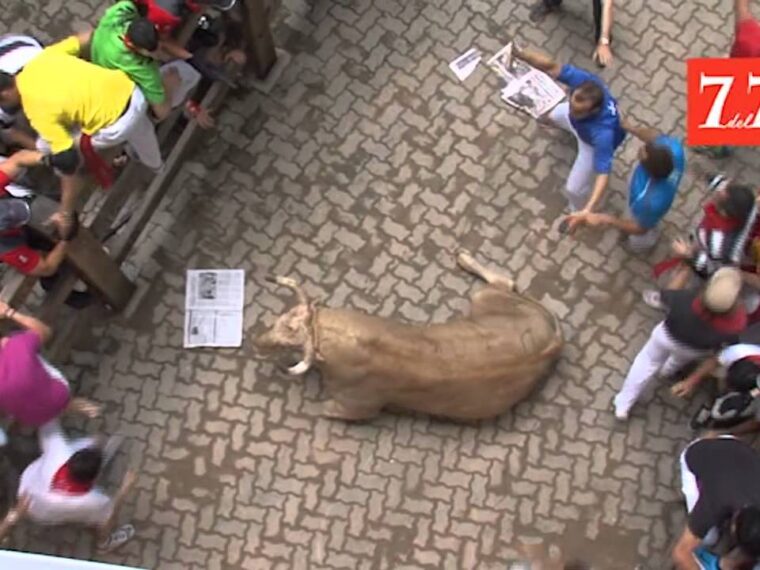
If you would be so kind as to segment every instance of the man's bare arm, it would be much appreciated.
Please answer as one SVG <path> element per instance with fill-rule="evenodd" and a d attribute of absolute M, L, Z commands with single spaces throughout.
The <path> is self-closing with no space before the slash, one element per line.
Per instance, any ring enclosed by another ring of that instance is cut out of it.
<path fill-rule="evenodd" d="M 43 156 L 41 152 L 29 150 L 19 150 L 0 164 L 0 171 L 8 176 L 12 180 L 19 176 L 25 168 L 39 164 Z"/>
<path fill-rule="evenodd" d="M 737 25 L 741 22 L 753 18 L 749 5 L 749 0 L 735 0 L 735 22 Z"/>
<path fill-rule="evenodd" d="M 597 207 L 603 196 L 609 181 L 609 174 L 597 174 L 595 180 L 591 196 L 584 208 L 584 212 L 592 212 Z"/>
<path fill-rule="evenodd" d="M 46 256 L 42 257 L 36 267 L 29 272 L 29 275 L 39 277 L 49 277 L 55 274 L 58 270 L 65 257 L 68 242 L 61 241 L 57 243 L 53 249 Z"/>
<path fill-rule="evenodd" d="M 695 559 L 693 553 L 699 547 L 701 540 L 697 537 L 686 527 L 683 533 L 674 547 L 672 554 L 672 562 L 677 570 L 701 570 Z"/>
<path fill-rule="evenodd" d="M 519 58 L 536 68 L 548 74 L 556 79 L 561 74 L 562 66 L 548 55 L 531 49 L 520 49 L 515 46 L 513 52 L 514 56 Z"/>

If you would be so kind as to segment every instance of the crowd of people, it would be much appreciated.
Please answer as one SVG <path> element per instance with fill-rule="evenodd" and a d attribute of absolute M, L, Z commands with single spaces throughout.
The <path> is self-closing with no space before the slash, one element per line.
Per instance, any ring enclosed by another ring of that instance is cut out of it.
<path fill-rule="evenodd" d="M 14 34 L 0 38 L 0 124 L 4 146 L 16 151 L 0 161 L 0 260 L 24 273 L 44 278 L 54 276 L 65 260 L 67 244 L 76 234 L 78 197 L 87 173 L 105 187 L 112 183 L 115 171 L 134 159 L 157 173 L 164 165 L 154 126 L 179 108 L 205 129 L 214 125 L 209 112 L 189 98 L 204 76 L 216 71 L 196 52 L 177 43 L 172 34 L 182 20 L 181 8 L 202 9 L 207 2 L 120 0 L 107 9 L 95 28 L 46 46 L 31 36 Z M 672 241 L 672 257 L 656 264 L 654 274 L 668 284 L 644 292 L 643 302 L 665 314 L 633 362 L 611 405 L 616 419 L 626 421 L 643 392 L 656 376 L 675 378 L 672 394 L 686 399 L 721 367 L 725 372 L 716 401 L 700 409 L 692 424 L 713 431 L 688 446 L 679 459 L 689 521 L 673 550 L 673 562 L 679 570 L 706 568 L 740 570 L 760 564 L 760 453 L 736 437 L 760 429 L 760 226 L 757 191 L 717 173 L 705 182 L 709 194 L 702 217 L 687 237 Z M 531 49 L 515 48 L 514 55 L 566 85 L 570 96 L 551 111 L 545 121 L 574 135 L 578 152 L 563 189 L 568 205 L 560 230 L 573 235 L 591 228 L 613 227 L 627 236 L 628 247 L 639 255 L 652 250 L 659 240 L 661 223 L 674 202 L 686 168 L 686 153 L 681 140 L 624 117 L 615 98 L 599 76 Z M 116 494 L 109 496 L 97 484 L 120 442 L 113 438 L 67 438 L 58 420 L 67 411 L 94 417 L 101 412 L 98 404 L 73 396 L 64 375 L 39 354 L 51 331 L 45 324 L 0 302 L 0 314 L 23 330 L 0 340 L 0 409 L 11 421 L 37 430 L 41 454 L 21 475 L 17 503 L 0 524 L 0 540 L 22 516 L 41 524 L 80 523 L 94 528 L 102 547 L 114 549 L 136 533 L 131 525 L 116 527 L 120 505 L 135 482 L 135 474 L 128 470 Z M 60 208 L 49 221 L 56 227 L 59 240 L 52 242 L 28 229 L 34 208 L 25 169 L 38 166 L 52 168 L 60 182 Z M 637 164 L 629 176 L 628 213 L 600 212 L 619 149 L 629 135 L 640 141 Z M 760 24 L 752 17 L 748 0 L 735 0 L 736 34 L 732 57 L 760 57 Z M 612 64 L 613 0 L 594 0 L 595 39 L 594 58 L 601 67 Z M 561 0 L 541 0 L 530 13 L 536 23 L 560 9 Z M 696 149 L 722 159 L 731 155 L 730 148 Z M 226 55 L 238 64 L 245 62 L 243 52 L 233 49 Z"/>
<path fill-rule="evenodd" d="M 78 197 L 88 175 L 104 188 L 110 186 L 117 171 L 134 159 L 156 173 L 164 166 L 155 126 L 177 109 L 206 129 L 215 123 L 209 112 L 189 97 L 205 76 L 213 80 L 224 71 L 202 56 L 211 46 L 220 46 L 224 59 L 240 66 L 246 62 L 243 50 L 223 45 L 225 40 L 207 26 L 197 28 L 186 48 L 173 37 L 185 14 L 211 7 L 223 9 L 235 2 L 212 0 L 189 2 L 182 0 L 119 0 L 107 9 L 94 28 L 46 46 L 30 35 L 13 34 L 0 37 L 0 132 L 4 148 L 15 151 L 0 159 L 0 260 L 21 273 L 39 277 L 44 289 L 46 280 L 54 278 L 65 261 L 68 244 L 76 235 Z M 22 517 L 42 525 L 70 523 L 93 528 L 100 548 L 113 549 L 128 541 L 136 532 L 132 524 L 117 525 L 120 507 L 136 480 L 136 473 L 127 470 L 117 491 L 110 496 L 98 484 L 120 444 L 118 438 L 94 437 L 69 438 L 60 427 L 60 415 L 69 412 L 95 417 L 102 411 L 96 403 L 73 396 L 65 376 L 42 356 L 40 350 L 51 335 L 50 328 L 35 317 L 21 313 L 0 300 L 0 317 L 13 322 L 21 331 L 0 339 L 0 410 L 10 424 L 37 430 L 40 456 L 23 471 L 18 486 L 18 500 L 0 523 L 0 541 Z M 60 186 L 60 208 L 48 221 L 55 229 L 55 240 L 30 228 L 37 209 L 27 171 L 31 167 L 51 168 Z M 0 447 L 8 443 L 7 431 L 0 429 Z"/>
<path fill-rule="evenodd" d="M 760 568 L 760 453 L 736 436 L 760 430 L 760 221 L 757 216 L 760 195 L 752 188 L 717 173 L 706 180 L 707 197 L 701 218 L 687 236 L 673 240 L 670 257 L 655 264 L 652 277 L 665 285 L 644 291 L 642 302 L 665 314 L 633 361 L 611 405 L 618 421 L 627 421 L 636 402 L 655 377 L 677 379 L 670 390 L 676 397 L 687 398 L 721 367 L 725 372 L 717 381 L 719 396 L 701 408 L 692 421 L 694 429 L 709 429 L 705 436 L 690 444 L 680 457 L 682 484 L 689 519 L 672 552 L 673 563 L 679 570 Z M 624 117 L 614 97 L 599 76 L 529 49 L 516 49 L 515 55 L 569 87 L 569 100 L 556 106 L 545 121 L 573 134 L 577 143 L 577 155 L 563 190 L 569 204 L 559 231 L 574 234 L 584 227 L 614 227 L 627 236 L 628 249 L 642 255 L 659 242 L 659 226 L 673 204 L 687 164 L 682 141 Z M 625 215 L 599 212 L 617 151 L 628 134 L 642 141 L 637 164 L 629 176 L 628 211 Z M 752 15 L 748 0 L 734 0 L 735 36 L 731 57 L 760 57 L 760 24 Z M 601 67 L 611 62 L 612 0 L 593 0 L 597 46 L 593 55 Z M 530 14 L 535 22 L 558 10 L 562 0 L 540 0 Z M 724 147 L 695 147 L 695 151 L 716 158 L 730 157 L 731 149 Z"/>

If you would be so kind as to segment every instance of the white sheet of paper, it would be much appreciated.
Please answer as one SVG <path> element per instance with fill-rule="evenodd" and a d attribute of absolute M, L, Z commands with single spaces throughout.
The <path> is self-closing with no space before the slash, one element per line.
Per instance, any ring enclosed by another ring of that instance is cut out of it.
<path fill-rule="evenodd" d="M 482 58 L 482 53 L 475 48 L 472 48 L 448 64 L 450 68 L 461 82 L 465 80 L 475 71 Z"/>
<path fill-rule="evenodd" d="M 184 344 L 185 348 L 200 347 L 238 347 L 242 345 L 243 316 L 245 278 L 245 270 L 187 270 L 186 306 Z"/>

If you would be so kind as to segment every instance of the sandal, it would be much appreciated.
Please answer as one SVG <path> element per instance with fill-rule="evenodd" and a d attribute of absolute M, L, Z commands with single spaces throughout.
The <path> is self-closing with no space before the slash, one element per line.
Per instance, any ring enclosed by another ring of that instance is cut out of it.
<path fill-rule="evenodd" d="M 645 304 L 650 307 L 657 310 L 665 311 L 665 306 L 662 301 L 660 290 L 651 289 L 645 290 L 642 294 L 642 298 Z"/>
<path fill-rule="evenodd" d="M 112 532 L 107 539 L 98 545 L 99 548 L 106 551 L 113 551 L 127 542 L 135 535 L 135 527 L 129 523 L 118 528 Z"/>

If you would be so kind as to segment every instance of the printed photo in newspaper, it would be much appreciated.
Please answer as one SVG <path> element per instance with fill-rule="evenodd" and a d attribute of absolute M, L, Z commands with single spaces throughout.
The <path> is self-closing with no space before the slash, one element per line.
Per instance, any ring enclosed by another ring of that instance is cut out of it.
<path fill-rule="evenodd" d="M 533 117 L 538 118 L 547 113 L 565 98 L 565 90 L 545 73 L 534 68 L 522 60 L 513 57 L 513 44 L 509 43 L 486 62 L 488 66 L 500 76 L 505 84 L 501 92 L 502 99 L 508 104 L 529 114 Z"/>
<path fill-rule="evenodd" d="M 186 286 L 186 307 L 184 345 L 186 348 L 199 347 L 238 347 L 242 345 L 243 314 L 245 279 L 245 270 L 188 270 Z"/>

